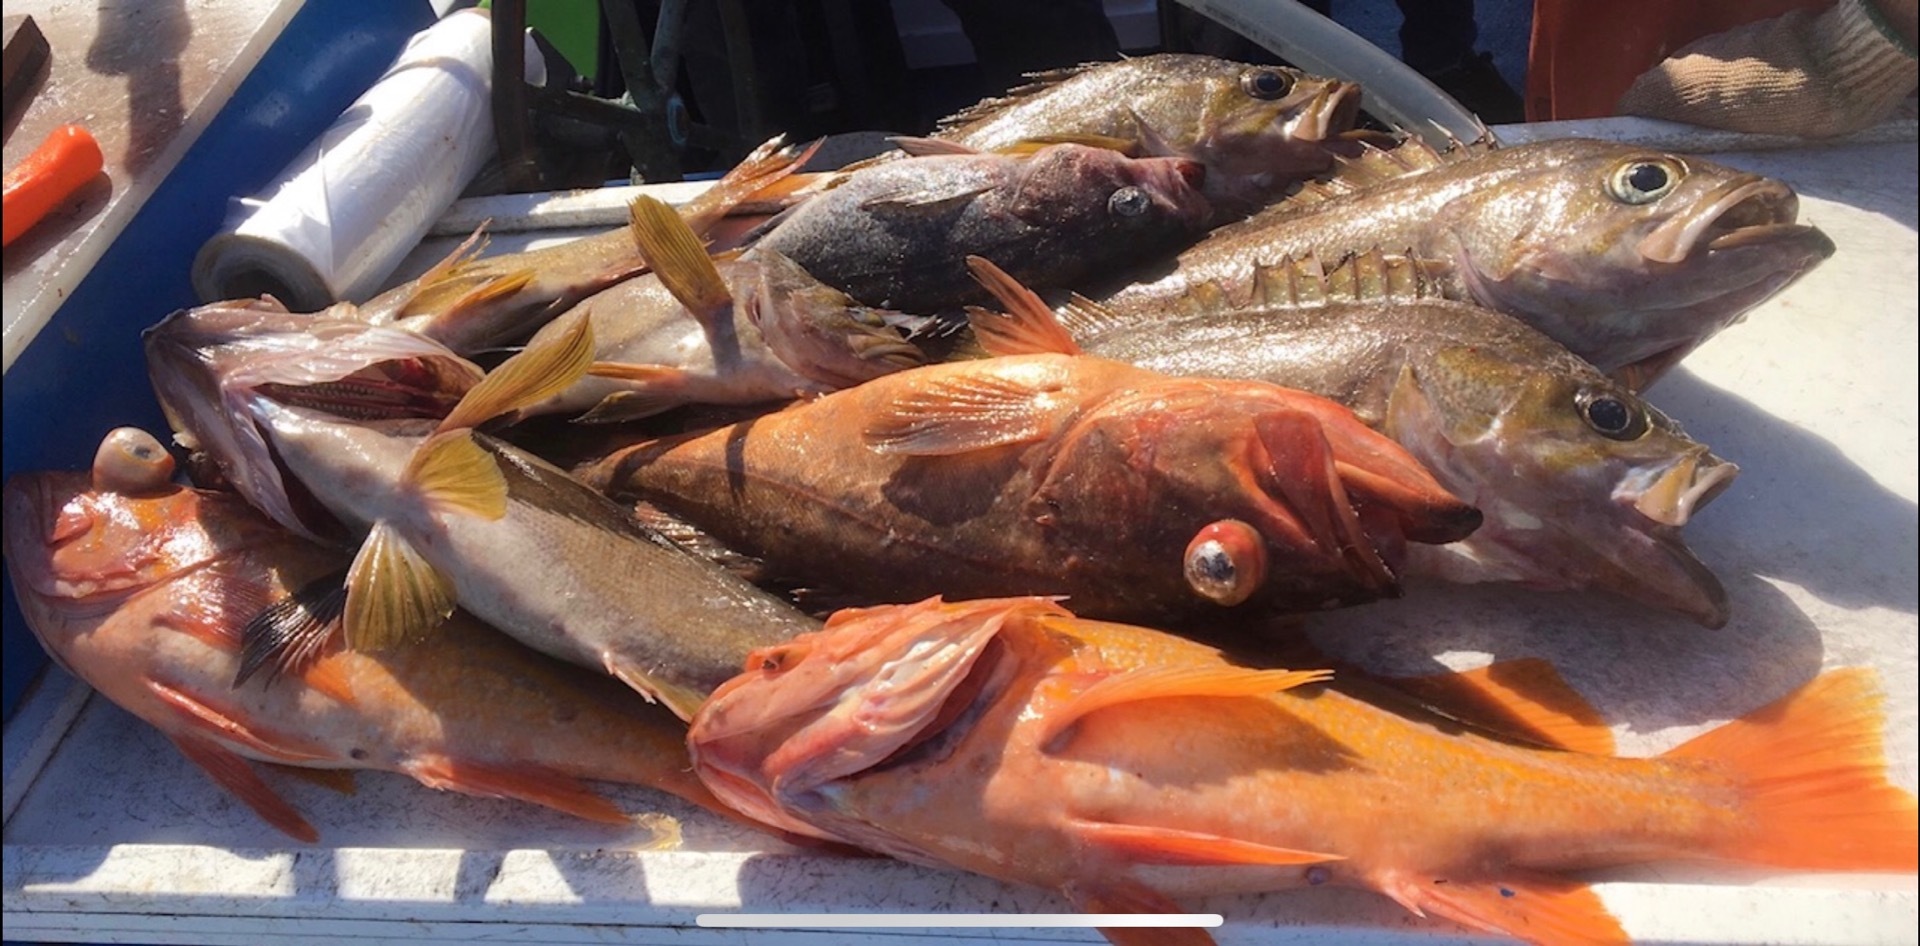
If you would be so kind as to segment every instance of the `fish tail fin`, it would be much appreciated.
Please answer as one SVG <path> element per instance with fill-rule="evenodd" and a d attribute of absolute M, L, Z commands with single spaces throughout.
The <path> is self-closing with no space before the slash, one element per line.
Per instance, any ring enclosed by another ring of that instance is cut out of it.
<path fill-rule="evenodd" d="M 1916 826 L 1916 798 L 1887 781 L 1883 742 L 1883 699 L 1872 672 L 1861 667 L 1828 672 L 1795 692 L 1751 714 L 1706 733 L 1664 754 L 1668 760 L 1697 760 L 1734 776 L 1744 793 L 1748 828 L 1719 851 L 1720 856 L 1747 862 L 1806 869 L 1914 871 L 1920 858 L 1920 827 Z"/>

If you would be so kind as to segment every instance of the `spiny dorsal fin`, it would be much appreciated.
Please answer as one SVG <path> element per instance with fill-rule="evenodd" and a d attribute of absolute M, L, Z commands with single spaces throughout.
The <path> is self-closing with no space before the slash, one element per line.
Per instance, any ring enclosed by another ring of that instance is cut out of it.
<path fill-rule="evenodd" d="M 576 311 L 568 328 L 543 338 L 537 337 L 526 349 L 505 361 L 467 392 L 434 432 L 474 427 L 496 416 L 540 402 L 568 388 L 585 375 L 593 362 L 594 345 L 590 321 L 585 313 Z"/>
<path fill-rule="evenodd" d="M 964 127 L 986 121 L 1030 100 L 1058 85 L 1106 63 L 1096 62 L 1026 74 L 1029 82 L 1010 89 L 1006 95 L 982 100 L 937 122 L 935 135 L 950 136 L 962 131 Z"/>
<path fill-rule="evenodd" d="M 1314 253 L 1300 258 L 1287 257 L 1276 263 L 1256 266 L 1252 281 L 1251 304 L 1267 308 L 1312 308 L 1338 302 L 1406 302 L 1444 298 L 1440 282 L 1430 262 L 1405 254 L 1390 254 L 1374 249 L 1347 255 L 1329 269 Z M 1215 300 L 1225 293 L 1216 285 L 1206 297 Z"/>
<path fill-rule="evenodd" d="M 1109 332 L 1128 328 L 1137 324 L 1138 320 L 1120 315 L 1103 305 L 1075 292 L 1056 314 L 1056 319 L 1069 336 L 1078 339 L 1092 339 Z"/>
<path fill-rule="evenodd" d="M 1320 177 L 1303 183 L 1297 191 L 1284 199 L 1284 205 L 1291 208 L 1315 205 L 1343 196 L 1468 160 L 1497 148 L 1497 143 L 1483 125 L 1483 134 L 1468 143 L 1449 135 L 1447 147 L 1436 148 L 1418 135 L 1402 134 L 1391 147 L 1383 147 L 1367 139 L 1352 139 L 1358 153 L 1351 155 L 1335 155 L 1332 169 Z"/>

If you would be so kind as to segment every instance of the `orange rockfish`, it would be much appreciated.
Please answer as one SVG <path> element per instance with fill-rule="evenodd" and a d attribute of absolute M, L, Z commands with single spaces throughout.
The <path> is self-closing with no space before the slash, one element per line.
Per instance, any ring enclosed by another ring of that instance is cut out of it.
<path fill-rule="evenodd" d="M 1211 648 L 1154 631 L 1077 619 L 1043 598 L 888 606 L 838 614 L 822 631 L 751 655 L 744 673 L 721 687 L 696 717 L 689 739 L 698 773 L 724 802 L 766 823 L 852 843 L 922 864 L 946 865 L 1057 890 L 1086 912 L 1179 912 L 1171 898 L 1335 883 L 1376 890 L 1414 911 L 1543 943 L 1622 943 L 1627 938 L 1593 891 L 1562 871 L 1658 860 L 1699 858 L 1814 869 L 1914 871 L 1917 839 L 1915 797 L 1886 782 L 1878 694 L 1863 671 L 1834 671 L 1774 704 L 1649 760 L 1554 750 L 1473 733 L 1450 721 L 1391 713 L 1322 682 L 1327 672 L 1245 668 Z M 1175 941 L 1127 929 L 1127 942 Z"/>
<path fill-rule="evenodd" d="M 270 522 L 236 496 L 171 485 L 172 460 L 150 435 L 125 428 L 107 437 L 91 474 L 41 473 L 14 477 L 4 490 L 6 560 L 23 613 L 50 656 L 109 699 L 159 729 L 191 760 L 282 832 L 310 843 L 318 834 L 247 762 L 253 760 L 317 769 L 377 769 L 404 773 L 431 787 L 529 801 L 594 820 L 627 825 L 635 820 L 581 782 L 586 779 L 651 786 L 717 808 L 688 768 L 679 721 L 611 680 L 536 654 L 463 614 L 428 641 L 375 657 L 326 648 L 326 635 L 308 635 L 309 649 L 274 679 L 234 683 L 242 670 L 242 638 L 254 616 L 267 608 L 260 629 L 297 635 L 338 615 L 339 601 L 298 595 L 295 590 L 346 567 L 346 554 L 300 538 Z"/>
<path fill-rule="evenodd" d="M 1112 361 L 1061 354 L 1036 354 L 937 365 L 891 374 L 780 412 L 708 433 L 647 443 L 617 453 L 582 472 L 589 483 L 621 495 L 642 497 L 745 553 L 762 557 L 772 572 L 892 602 L 928 595 L 1058 594 L 1103 617 L 1179 620 L 1319 609 L 1395 595 L 1406 542 L 1454 542 L 1478 526 L 1479 512 L 1448 493 L 1407 452 L 1330 400 L 1260 382 L 1177 379 Z"/>

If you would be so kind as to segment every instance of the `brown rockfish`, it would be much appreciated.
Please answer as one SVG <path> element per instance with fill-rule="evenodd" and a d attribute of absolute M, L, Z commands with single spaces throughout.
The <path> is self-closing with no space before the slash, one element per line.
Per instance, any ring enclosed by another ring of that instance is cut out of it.
<path fill-rule="evenodd" d="M 14 477 L 5 485 L 6 559 L 22 611 L 49 655 L 100 693 L 160 730 L 193 762 L 284 833 L 311 843 L 317 832 L 253 769 L 248 760 L 319 769 L 372 769 L 404 773 L 431 787 L 538 803 L 584 818 L 630 825 L 634 819 L 580 780 L 648 785 L 722 811 L 688 770 L 681 722 L 602 676 L 536 654 L 462 614 L 418 647 L 375 656 L 339 651 L 331 634 L 339 596 L 301 596 L 304 587 L 347 568 L 347 554 L 297 537 L 258 514 L 236 495 L 193 490 L 170 483 L 172 459 L 150 434 L 124 429 L 107 436 L 91 473 L 38 473 Z M 261 614 L 298 634 L 311 624 L 320 635 L 270 683 L 257 678 L 236 686 L 243 664 L 243 635 Z"/>
<path fill-rule="evenodd" d="M 1915 871 L 1915 797 L 1886 780 L 1882 700 L 1868 672 L 1838 670 L 1755 712 L 1647 760 L 1553 750 L 1485 736 L 1438 717 L 1391 712 L 1345 694 L 1319 670 L 1251 669 L 1199 644 L 1147 629 L 1079 620 L 1048 600 L 1027 598 L 881 607 L 837 613 L 822 631 L 752 655 L 740 676 L 721 687 L 696 716 L 688 738 L 698 773 L 725 802 L 765 823 L 850 843 L 923 865 L 952 867 L 1057 891 L 1086 913 L 1181 913 L 1174 899 L 1332 884 L 1380 892 L 1412 911 L 1543 944 L 1625 944 L 1629 940 L 1598 895 L 1571 871 L 1663 860 L 1709 860 L 1825 870 Z M 1116 944 L 1210 944 L 1202 930 L 1121 928 L 1108 933 Z"/>
<path fill-rule="evenodd" d="M 982 102 L 942 121 L 934 137 L 989 152 L 1033 140 L 1087 138 L 1110 140 L 1138 155 L 1188 158 L 1206 166 L 1205 193 L 1214 206 L 1216 222 L 1234 219 L 1259 209 L 1291 185 L 1329 167 L 1332 158 L 1325 146 L 1352 127 L 1359 114 L 1361 91 L 1357 85 L 1278 66 L 1244 64 L 1202 55 L 1167 53 L 1035 74 L 1033 83 Z"/>
<path fill-rule="evenodd" d="M 585 319 L 569 318 L 574 330 L 513 357 L 476 384 L 477 370 L 428 340 L 401 330 L 355 323 L 357 330 L 279 313 L 206 307 L 176 314 L 146 334 L 150 372 L 170 421 L 190 445 L 206 451 L 241 492 L 281 522 L 309 533 L 364 540 L 347 575 L 342 625 L 348 648 L 373 652 L 427 636 L 457 605 L 538 651 L 608 672 L 686 718 L 745 650 L 809 629 L 813 622 L 786 603 L 680 550 L 632 520 L 627 511 L 533 456 L 471 429 L 478 422 L 547 399 L 577 380 L 590 362 L 592 343 Z"/>
<path fill-rule="evenodd" d="M 975 153 L 931 155 L 875 164 L 847 175 L 837 186 L 804 201 L 771 222 L 753 245 L 781 253 L 819 280 L 866 304 L 930 314 L 988 299 L 963 265 L 966 255 L 981 255 L 1002 264 L 1030 286 L 1072 288 L 1114 267 L 1129 265 L 1181 247 L 1204 232 L 1209 205 L 1198 189 L 1206 169 L 1183 157 L 1130 158 L 1109 149 L 1059 143 L 1025 155 Z"/>
<path fill-rule="evenodd" d="M 887 376 L 718 431 L 659 440 L 617 452 L 577 473 L 622 498 L 642 497 L 740 551 L 763 558 L 772 573 L 880 600 L 910 600 L 934 593 L 981 597 L 1009 592 L 1066 595 L 1090 613 L 1170 620 L 1319 609 L 1396 595 L 1405 542 L 1449 542 L 1471 533 L 1480 516 L 1442 488 L 1403 450 L 1325 399 L 1257 382 L 1175 379 L 1110 360 L 1060 355 L 1036 355 L 934 365 Z"/>
<path fill-rule="evenodd" d="M 1685 544 L 1680 528 L 1732 481 L 1738 470 L 1689 438 L 1674 421 L 1549 338 L 1512 318 L 1473 305 L 1441 300 L 1410 261 L 1366 253 L 1327 274 L 1315 260 L 1259 268 L 1244 289 L 1200 285 L 1151 314 L 1072 302 L 1059 316 L 1077 349 L 1179 376 L 1251 378 L 1314 392 L 1338 401 L 1410 451 L 1446 489 L 1482 510 L 1483 526 L 1460 543 L 1409 550 L 1409 570 L 1461 582 L 1508 581 L 1544 588 L 1595 588 L 1682 613 L 1714 628 L 1728 620 L 1727 593 Z M 1045 307 L 1028 305 L 1022 313 L 1045 322 Z"/>
<path fill-rule="evenodd" d="M 1694 348 L 1832 254 L 1834 244 L 1815 227 L 1796 223 L 1797 197 L 1786 184 L 1693 157 L 1655 152 L 1639 146 L 1567 138 L 1495 150 L 1461 149 L 1438 168 L 1353 188 L 1309 188 L 1248 220 L 1214 232 L 1166 266 L 1135 273 L 1093 295 L 1116 312 L 1148 316 L 1200 284 L 1213 283 L 1245 291 L 1257 267 L 1313 253 L 1330 260 L 1376 248 L 1438 262 L 1446 294 L 1516 316 L 1637 391 L 1645 388 Z"/>

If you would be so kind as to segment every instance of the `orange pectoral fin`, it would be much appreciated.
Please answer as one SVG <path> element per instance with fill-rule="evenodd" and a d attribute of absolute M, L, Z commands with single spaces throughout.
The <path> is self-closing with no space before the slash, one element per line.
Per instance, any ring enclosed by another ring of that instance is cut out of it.
<path fill-rule="evenodd" d="M 1238 667 L 1195 667 L 1163 667 L 1117 673 L 1100 679 L 1048 713 L 1040 744 L 1045 745 L 1080 719 L 1096 711 L 1129 702 L 1180 697 L 1259 697 L 1330 678 L 1332 670 L 1246 670 Z"/>
<path fill-rule="evenodd" d="M 1061 891 L 1083 913 L 1145 914 L 1175 914 L 1183 912 L 1175 901 L 1143 885 L 1128 881 L 1107 881 L 1097 884 L 1069 882 Z M 1099 930 L 1113 946 L 1214 946 L 1215 940 L 1205 929 L 1194 927 L 1103 927 Z"/>
<path fill-rule="evenodd" d="M 1245 865 L 1284 866 L 1343 860 L 1344 856 L 1289 849 L 1200 832 L 1073 819 L 1069 824 L 1076 835 L 1088 843 L 1135 862 L 1197 866 Z"/>
<path fill-rule="evenodd" d="M 429 787 L 485 797 L 508 798 L 537 804 L 588 820 L 612 824 L 630 824 L 634 821 L 610 802 L 573 777 L 536 765 L 510 767 L 437 756 L 424 756 L 404 762 L 402 770 Z"/>
<path fill-rule="evenodd" d="M 234 715 L 186 693 L 154 680 L 147 680 L 147 686 L 158 698 L 176 712 L 176 719 L 210 738 L 241 746 L 271 761 L 293 763 L 336 761 L 337 755 L 315 744 L 283 735 L 265 732 L 241 722 Z"/>
<path fill-rule="evenodd" d="M 1395 875 L 1380 889 L 1415 913 L 1423 915 L 1428 912 L 1475 929 L 1504 934 L 1538 944 L 1558 946 L 1623 946 L 1631 941 L 1590 886 L 1541 876 L 1497 881 L 1422 880 Z"/>
<path fill-rule="evenodd" d="M 1465 672 L 1408 678 L 1391 678 L 1387 682 L 1446 713 L 1471 722 L 1485 722 L 1490 728 L 1532 738 L 1558 748 L 1591 754 L 1612 755 L 1616 749 L 1613 735 L 1603 719 L 1557 672 L 1550 662 L 1533 657 L 1500 662 Z"/>
<path fill-rule="evenodd" d="M 217 783 L 232 793 L 273 827 L 302 842 L 315 843 L 319 838 L 317 830 L 265 783 L 244 758 L 210 740 L 190 734 L 179 734 L 168 737 L 187 758 L 204 771 Z"/>

